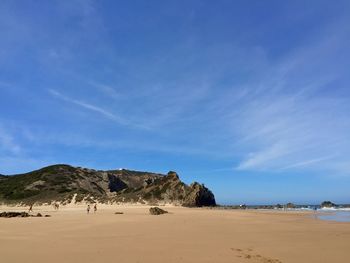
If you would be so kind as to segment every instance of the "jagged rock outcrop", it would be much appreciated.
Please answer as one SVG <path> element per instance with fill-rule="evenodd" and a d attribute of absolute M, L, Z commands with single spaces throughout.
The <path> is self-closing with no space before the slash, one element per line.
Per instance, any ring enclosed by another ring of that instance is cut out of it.
<path fill-rule="evenodd" d="M 171 171 L 165 176 L 158 178 L 151 184 L 146 186 L 133 193 L 138 196 L 143 200 L 150 200 L 156 203 L 161 200 L 166 203 L 172 203 L 176 204 L 190 207 L 207 206 L 216 206 L 215 198 L 211 191 L 204 186 L 198 183 L 194 183 L 189 186 L 183 183 L 176 172 Z"/>
<path fill-rule="evenodd" d="M 202 206 L 215 206 L 216 204 L 214 196 L 212 192 L 202 184 L 195 182 L 190 185 L 188 193 L 185 198 L 183 205 L 186 206 L 193 206 L 197 207 Z"/>
<path fill-rule="evenodd" d="M 93 202 L 97 201 L 102 202 L 136 202 L 150 204 L 170 203 L 178 205 L 191 206 L 211 206 L 215 205 L 215 198 L 212 192 L 202 184 L 194 183 L 189 186 L 182 182 L 176 172 L 171 171 L 166 175 L 155 173 L 135 171 L 123 169 L 119 170 L 102 171 L 66 165 L 53 165 L 26 174 L 22 174 L 11 176 L 1 177 L 0 184 L 0 201 L 7 203 L 19 203 L 28 204 L 33 202 L 50 203 L 57 201 L 62 203 L 77 202 Z"/>
<path fill-rule="evenodd" d="M 320 208 L 330 208 L 337 207 L 337 205 L 330 201 L 325 201 L 323 202 L 322 202 L 320 206 L 322 207 Z"/>

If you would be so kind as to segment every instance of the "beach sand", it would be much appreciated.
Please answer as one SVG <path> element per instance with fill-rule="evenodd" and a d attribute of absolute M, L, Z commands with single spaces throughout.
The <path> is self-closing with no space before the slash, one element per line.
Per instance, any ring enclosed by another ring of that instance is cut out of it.
<path fill-rule="evenodd" d="M 49 214 L 53 217 L 43 218 L 0 218 L 0 263 L 31 262 L 50 262 L 54 263 L 83 262 L 131 262 L 135 263 L 196 262 L 248 262 L 279 263 L 296 262 L 300 263 L 323 262 L 350 262 L 350 223 L 343 223 L 324 221 L 313 218 L 311 212 L 293 212 L 225 210 L 172 207 L 162 207 L 171 213 L 159 216 L 149 215 L 147 206 L 106 206 L 99 206 L 97 213 L 86 214 L 85 206 L 62 207 L 58 212 L 51 207 L 34 207 L 34 213 Z M 25 211 L 21 208 L 10 208 L 2 206 L 0 211 Z M 113 213 L 118 211 L 125 213 L 118 215 Z"/>

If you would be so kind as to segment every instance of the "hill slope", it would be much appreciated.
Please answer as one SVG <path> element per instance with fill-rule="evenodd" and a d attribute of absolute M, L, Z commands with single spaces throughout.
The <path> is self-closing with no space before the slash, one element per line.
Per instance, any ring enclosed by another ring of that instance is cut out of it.
<path fill-rule="evenodd" d="M 0 176 L 0 202 L 9 203 L 31 203 L 35 202 L 44 203 L 50 203 L 54 201 L 59 201 L 64 203 L 68 203 L 72 201 L 78 202 L 82 201 L 89 202 L 135 202 L 155 204 L 160 203 L 171 203 L 186 206 L 210 206 L 215 205 L 215 198 L 211 191 L 204 186 L 196 182 L 188 186 L 181 181 L 175 172 L 170 172 L 166 175 L 154 173 L 126 170 L 95 171 L 96 170 L 61 164 L 50 166 L 24 174 L 20 174 L 11 176 Z"/>

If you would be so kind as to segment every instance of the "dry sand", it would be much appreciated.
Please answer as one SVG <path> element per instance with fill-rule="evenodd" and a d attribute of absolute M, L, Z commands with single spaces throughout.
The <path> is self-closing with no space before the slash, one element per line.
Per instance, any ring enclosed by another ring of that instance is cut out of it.
<path fill-rule="evenodd" d="M 53 216 L 48 218 L 0 218 L 0 263 L 29 262 L 75 263 L 84 262 L 131 262 L 135 263 L 199 262 L 252 262 L 286 263 L 291 262 L 306 263 L 317 262 L 350 262 L 350 223 L 342 223 L 322 221 L 313 218 L 312 213 L 253 211 L 235 211 L 166 207 L 170 214 L 155 216 L 148 215 L 148 206 L 100 206 L 98 212 L 87 215 L 85 207 L 71 206 L 55 211 L 50 207 L 34 207 L 34 213 L 39 212 Z M 0 207 L 0 211 L 22 211 L 25 209 Z M 116 211 L 125 212 L 121 215 L 114 215 Z"/>

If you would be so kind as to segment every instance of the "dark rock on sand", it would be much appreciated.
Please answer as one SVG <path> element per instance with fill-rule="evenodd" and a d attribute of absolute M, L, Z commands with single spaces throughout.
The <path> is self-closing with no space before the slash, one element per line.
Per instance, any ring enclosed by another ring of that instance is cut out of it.
<path fill-rule="evenodd" d="M 159 215 L 169 213 L 165 210 L 161 209 L 157 207 L 151 207 L 149 210 L 150 214 L 153 215 Z"/>
<path fill-rule="evenodd" d="M 8 218 L 17 217 L 29 217 L 30 215 L 28 213 L 24 212 L 2 212 L 1 214 L 0 212 L 0 217 Z"/>
<path fill-rule="evenodd" d="M 0 217 L 6 218 L 21 217 L 43 217 L 43 215 L 39 213 L 38 213 L 35 215 L 30 215 L 29 213 L 25 212 L 2 212 L 1 214 L 0 212 Z M 45 217 L 50 217 L 50 215 L 45 215 Z"/>

